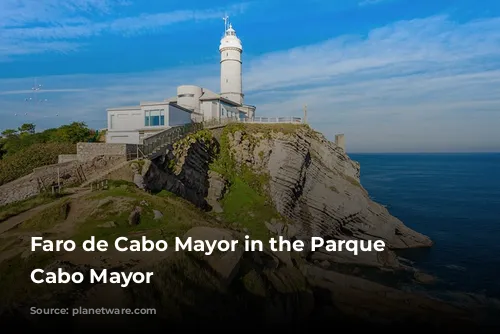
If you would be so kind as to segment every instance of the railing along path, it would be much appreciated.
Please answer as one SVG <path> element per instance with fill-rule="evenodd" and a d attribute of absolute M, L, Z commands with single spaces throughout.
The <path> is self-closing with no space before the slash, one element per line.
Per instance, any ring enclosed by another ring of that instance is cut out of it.
<path fill-rule="evenodd" d="M 243 119 L 229 118 L 215 119 L 207 121 L 187 124 L 166 129 L 149 137 L 144 138 L 142 145 L 139 145 L 137 157 L 143 156 L 142 157 L 151 159 L 158 155 L 163 148 L 174 143 L 190 134 L 203 129 L 211 129 L 225 126 L 230 123 L 264 123 L 268 124 L 287 123 L 299 124 L 303 122 L 302 118 L 298 117 L 255 117 L 253 118 Z"/>

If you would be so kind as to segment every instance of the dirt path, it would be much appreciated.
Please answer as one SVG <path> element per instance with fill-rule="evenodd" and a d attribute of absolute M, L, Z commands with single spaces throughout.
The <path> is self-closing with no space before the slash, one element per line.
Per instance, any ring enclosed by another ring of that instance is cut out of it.
<path fill-rule="evenodd" d="M 50 202 L 21 213 L 15 216 L 11 217 L 0 224 L 0 235 L 16 227 L 36 214 L 55 204 L 55 202 Z M 68 198 L 72 199 L 81 197 L 91 192 L 90 190 L 83 190 L 63 198 Z"/>

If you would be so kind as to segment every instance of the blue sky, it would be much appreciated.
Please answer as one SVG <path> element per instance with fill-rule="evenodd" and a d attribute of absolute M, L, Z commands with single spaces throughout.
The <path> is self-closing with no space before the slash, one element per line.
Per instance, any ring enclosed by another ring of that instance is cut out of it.
<path fill-rule="evenodd" d="M 219 42 L 223 32 L 223 16 L 226 11 L 244 45 L 243 67 L 245 102 L 256 105 L 259 116 L 302 116 L 302 106 L 307 103 L 309 124 L 332 140 L 336 133 L 345 133 L 348 152 L 500 151 L 500 1 L 442 0 L 325 0 L 291 1 L 273 0 L 244 2 L 187 0 L 180 2 L 151 0 L 0 0 L 0 130 L 15 127 L 24 122 L 34 122 L 41 129 L 75 121 L 84 121 L 93 128 L 106 127 L 104 109 L 174 96 L 179 84 L 196 84 L 219 91 Z M 27 102 L 35 76 L 43 86 L 37 98 L 47 101 L 37 105 Z"/>

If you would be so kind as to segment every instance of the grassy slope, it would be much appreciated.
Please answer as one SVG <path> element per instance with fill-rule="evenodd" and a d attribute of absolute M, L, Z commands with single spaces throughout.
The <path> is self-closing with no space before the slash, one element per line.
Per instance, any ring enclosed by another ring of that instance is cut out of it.
<path fill-rule="evenodd" d="M 21 224 L 15 231 L 29 234 L 33 232 L 44 233 L 53 232 L 55 227 L 66 227 L 74 226 L 72 239 L 79 245 L 84 240 L 94 235 L 96 239 L 111 241 L 120 236 L 126 236 L 130 239 L 136 239 L 143 235 L 153 240 L 164 239 L 171 242 L 174 237 L 181 236 L 193 226 L 210 225 L 220 225 L 213 218 L 202 212 L 186 201 L 166 192 L 156 195 L 151 195 L 136 189 L 135 185 L 131 185 L 121 182 L 107 190 L 96 192 L 82 198 L 70 201 L 66 198 L 57 199 L 53 205 Z M 31 270 L 42 267 L 58 258 L 62 254 L 41 252 L 24 259 L 19 255 L 0 263 L 0 293 L 3 302 L 19 299 L 23 296 L 32 296 L 44 293 L 46 288 L 32 283 L 29 278 Z M 7 252 L 15 248 L 29 249 L 29 245 L 20 245 L 20 239 L 16 236 L 5 238 L 0 249 L 0 253 Z M 130 212 L 137 206 L 141 206 L 143 210 L 140 224 L 132 227 L 127 223 Z M 164 215 L 161 219 L 155 221 L 153 210 L 158 210 Z M 111 221 L 117 226 L 108 228 L 98 226 Z M 86 215 L 76 217 L 71 211 L 78 209 Z M 47 237 L 58 239 L 57 233 Z"/>
<path fill-rule="evenodd" d="M 32 232 L 46 232 L 58 226 L 73 224 L 72 238 L 78 244 L 91 236 L 101 239 L 111 241 L 120 236 L 127 236 L 132 239 L 145 235 L 154 240 L 163 239 L 171 242 L 176 236 L 181 236 L 192 227 L 205 225 L 227 227 L 247 231 L 253 239 L 268 240 L 269 233 L 264 223 L 274 218 L 283 219 L 276 212 L 265 190 L 267 175 L 257 175 L 248 168 L 240 168 L 235 165 L 228 148 L 227 133 L 245 129 L 247 133 L 264 129 L 267 134 L 271 131 L 289 132 L 296 131 L 297 126 L 246 126 L 242 128 L 240 124 L 226 127 L 220 141 L 220 151 L 211 168 L 226 177 L 230 183 L 229 190 L 222 202 L 224 211 L 220 216 L 222 223 L 215 219 L 215 214 L 208 214 L 201 211 L 192 204 L 165 191 L 155 195 L 148 194 L 139 190 L 133 184 L 113 181 L 109 190 L 99 191 L 77 200 L 57 199 L 52 207 L 48 208 L 21 225 L 17 231 Z M 24 295 L 43 293 L 45 288 L 31 283 L 29 277 L 31 270 L 53 261 L 60 254 L 52 253 L 40 253 L 23 260 L 18 256 L 0 263 L 0 294 L 5 301 Z M 53 199 L 46 197 L 39 197 L 2 209 L 3 215 L 7 216 Z M 134 226 L 129 226 L 128 217 L 135 206 L 142 206 L 141 224 Z M 76 207 L 88 206 L 78 218 L 78 223 L 68 221 L 76 217 L 67 218 Z M 0 248 L 0 252 L 8 251 L 12 247 L 19 246 L 19 242 L 11 242 Z M 153 210 L 161 211 L 164 217 L 155 221 Z M 104 228 L 99 226 L 111 222 L 116 226 L 111 228 Z M 29 249 L 26 244 L 22 249 Z"/>
<path fill-rule="evenodd" d="M 0 161 L 0 185 L 4 184 L 31 173 L 34 168 L 57 163 L 59 154 L 72 154 L 76 153 L 76 145 L 69 143 L 43 143 L 41 144 L 35 144 L 25 149 L 5 158 Z"/>
<path fill-rule="evenodd" d="M 274 218 L 286 222 L 286 220 L 277 213 L 267 193 L 268 177 L 267 173 L 257 173 L 246 166 L 237 166 L 233 158 L 229 148 L 228 134 L 232 134 L 239 130 L 242 134 L 242 140 L 247 139 L 252 143 L 256 144 L 256 139 L 252 136 L 257 133 L 262 137 L 270 137 L 272 132 L 279 132 L 285 134 L 291 134 L 300 129 L 312 130 L 306 125 L 282 124 L 231 124 L 225 127 L 221 136 L 219 153 L 216 160 L 211 164 L 211 169 L 221 174 L 228 180 L 230 185 L 229 190 L 222 202 L 222 205 L 224 210 L 223 215 L 226 221 L 231 222 L 237 222 L 249 230 L 249 234 L 255 239 L 268 240 L 269 236 L 269 232 L 264 223 L 269 221 Z"/>
<path fill-rule="evenodd" d="M 58 195 L 46 194 L 45 193 L 25 200 L 8 204 L 0 207 L 0 223 L 1 223 L 9 218 L 17 215 L 24 212 L 36 207 L 52 202 L 59 197 Z"/>

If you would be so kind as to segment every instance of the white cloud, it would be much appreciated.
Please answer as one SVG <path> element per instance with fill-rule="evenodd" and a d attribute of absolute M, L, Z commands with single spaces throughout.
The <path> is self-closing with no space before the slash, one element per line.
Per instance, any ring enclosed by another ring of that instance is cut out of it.
<path fill-rule="evenodd" d="M 119 9 L 124 6 L 129 6 L 130 2 L 123 0 L 76 0 L 72 1 L 60 0 L 1 0 L 0 5 L 0 61 L 7 61 L 13 56 L 46 52 L 48 51 L 67 52 L 75 51 L 82 46 L 79 39 L 92 37 L 107 33 L 127 35 L 144 33 L 156 29 L 160 29 L 176 23 L 214 19 L 220 19 L 225 12 L 237 14 L 243 12 L 249 3 L 241 3 L 222 9 L 180 10 L 170 12 L 149 14 L 141 13 L 135 16 L 127 17 L 119 15 Z M 87 17 L 92 16 L 92 20 Z"/>
<path fill-rule="evenodd" d="M 244 59 L 244 88 L 247 102 L 257 105 L 258 114 L 273 116 L 302 115 L 302 104 L 308 104 L 308 119 L 312 125 L 332 139 L 336 133 L 346 133 L 348 151 L 389 151 L 500 150 L 500 34 L 500 18 L 494 18 L 459 24 L 443 16 L 394 23 L 372 31 L 366 36 L 342 36 L 322 43 L 264 55 L 251 59 Z M 197 68 L 186 68 L 162 72 L 119 75 L 81 75 L 43 78 L 45 86 L 52 89 L 74 89 L 74 92 L 52 93 L 48 104 L 29 109 L 23 102 L 22 95 L 4 95 L 0 100 L 0 113 L 2 128 L 18 126 L 23 120 L 34 120 L 42 127 L 74 120 L 86 120 L 91 126 L 100 127 L 105 126 L 105 108 L 138 103 L 142 100 L 160 100 L 176 94 L 176 86 L 182 84 L 199 84 L 217 91 L 219 63 L 215 63 Z M 14 91 L 26 89 L 30 79 L 0 80 L 0 91 Z M 23 116 L 22 110 L 28 110 L 28 116 Z M 15 117 L 9 117 L 15 112 L 19 114 Z"/>

